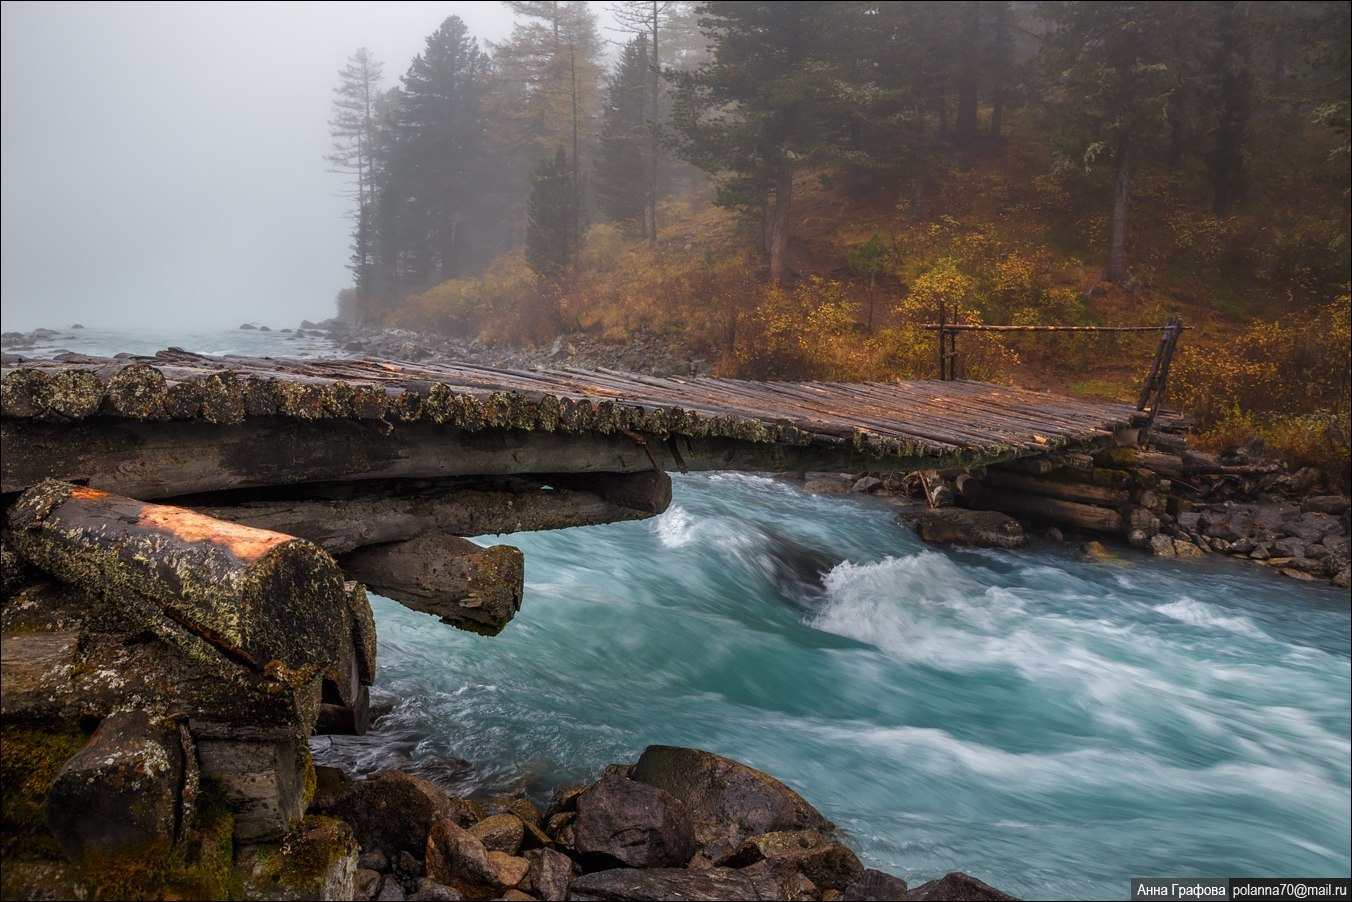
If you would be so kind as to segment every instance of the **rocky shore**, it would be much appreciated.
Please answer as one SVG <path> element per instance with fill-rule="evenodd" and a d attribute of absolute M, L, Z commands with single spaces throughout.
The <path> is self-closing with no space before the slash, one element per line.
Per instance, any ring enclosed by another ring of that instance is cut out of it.
<path fill-rule="evenodd" d="M 455 797 L 420 777 L 394 770 L 349 784 L 337 773 L 310 808 L 350 825 L 358 851 L 330 864 L 333 884 L 350 880 L 352 898 L 362 900 L 629 900 L 865 900 L 946 899 L 1001 900 L 1013 898 L 963 873 L 953 873 L 910 890 L 902 879 L 865 867 L 840 840 L 834 826 L 794 791 L 767 775 L 729 759 L 694 749 L 651 745 L 634 765 L 610 765 L 594 783 L 561 788 L 542 811 L 525 798 L 495 797 L 479 802 Z M 278 885 L 262 898 L 296 899 Z"/>

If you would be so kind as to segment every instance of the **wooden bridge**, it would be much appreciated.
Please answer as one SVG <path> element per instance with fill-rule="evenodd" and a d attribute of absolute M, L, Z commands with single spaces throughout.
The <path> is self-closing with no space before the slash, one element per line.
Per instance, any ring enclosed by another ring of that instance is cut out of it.
<path fill-rule="evenodd" d="M 951 472 L 1128 442 L 1150 417 L 1127 405 L 1087 401 L 966 380 L 860 384 L 760 382 L 707 378 L 657 378 L 607 371 L 519 371 L 467 365 L 399 363 L 375 359 L 311 361 L 202 356 L 173 349 L 148 357 L 92 358 L 68 354 L 51 361 L 23 361 L 3 368 L 0 489 L 8 498 L 49 478 L 144 500 L 167 500 L 225 520 L 309 539 L 338 557 L 346 572 L 385 594 L 469 628 L 497 632 L 519 606 L 520 555 L 506 546 L 485 550 L 460 537 L 611 522 L 653 516 L 670 504 L 670 470 Z M 1125 520 L 1112 510 L 1084 521 L 1106 531 L 1123 532 Z"/>
<path fill-rule="evenodd" d="M 518 548 L 472 544 L 465 537 L 640 519 L 663 512 L 671 501 L 669 470 L 705 469 L 918 472 L 927 489 L 946 472 L 970 503 L 1123 535 L 1140 545 L 1158 526 L 1167 482 L 1140 470 L 1094 469 L 1094 460 L 1134 442 L 1151 417 L 1129 406 L 1069 399 L 1009 387 L 961 381 L 850 384 L 654 378 L 603 371 L 524 372 L 471 366 L 360 360 L 314 362 L 200 356 L 172 349 L 150 357 L 7 360 L 0 371 L 0 503 L 4 504 L 1 708 L 4 721 L 60 732 L 104 717 L 119 724 L 96 732 L 46 797 L 64 851 L 78 860 L 84 820 L 58 814 L 87 808 L 83 787 L 121 791 L 87 768 L 125 753 L 118 736 L 177 747 L 183 729 L 197 750 L 182 760 L 225 787 L 239 838 L 275 838 L 304 812 L 307 739 L 314 731 L 364 733 L 376 664 L 375 624 L 362 585 L 462 628 L 494 635 L 520 608 L 525 564 Z M 102 800 L 100 810 L 134 809 L 130 802 Z M 126 722 L 129 710 L 156 720 Z"/>

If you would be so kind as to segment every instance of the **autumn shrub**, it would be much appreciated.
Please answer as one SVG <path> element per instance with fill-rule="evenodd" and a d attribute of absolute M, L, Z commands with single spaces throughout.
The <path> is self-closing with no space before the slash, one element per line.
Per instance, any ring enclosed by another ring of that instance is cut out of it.
<path fill-rule="evenodd" d="M 739 376 L 760 379 L 809 379 L 846 380 L 857 377 L 868 351 L 859 335 L 858 305 L 846 299 L 841 283 L 811 276 L 790 288 L 771 284 L 762 288 L 756 306 L 742 317 L 737 326 L 735 353 Z"/>
<path fill-rule="evenodd" d="M 1308 314 L 1252 323 L 1235 339 L 1220 347 L 1181 346 L 1171 377 L 1173 399 L 1196 417 L 1198 438 L 1204 445 L 1219 446 L 1258 436 L 1265 439 L 1269 453 L 1296 464 L 1315 463 L 1346 481 L 1349 439 L 1349 344 L 1352 334 L 1348 289 L 1346 285 L 1334 299 Z"/>

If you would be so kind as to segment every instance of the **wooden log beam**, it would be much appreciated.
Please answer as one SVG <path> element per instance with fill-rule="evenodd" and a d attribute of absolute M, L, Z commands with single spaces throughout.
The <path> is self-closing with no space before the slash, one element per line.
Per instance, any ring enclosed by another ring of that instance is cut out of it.
<path fill-rule="evenodd" d="M 1061 525 L 1107 533 L 1122 534 L 1124 523 L 1122 515 L 1115 510 L 1101 507 L 1005 489 L 982 486 L 974 495 L 974 507 L 995 510 L 1017 516 L 1028 517 Z"/>
<path fill-rule="evenodd" d="M 311 543 L 290 536 L 226 523 L 180 508 L 149 504 L 94 489 L 47 481 L 26 492 L 11 508 L 8 520 L 14 546 L 21 555 L 58 579 L 100 596 L 151 622 L 166 618 L 243 666 L 284 684 L 298 686 L 331 669 L 343 648 L 351 647 L 353 633 L 341 572 L 331 557 Z"/>
<path fill-rule="evenodd" d="M 936 456 L 913 450 L 904 455 L 884 456 L 855 447 L 848 438 L 817 437 L 813 444 L 799 445 L 710 437 L 678 437 L 680 462 L 665 442 L 651 436 L 645 445 L 622 433 L 552 433 L 521 430 L 466 430 L 424 422 L 387 424 L 328 419 L 249 418 L 235 426 L 221 426 L 200 422 L 147 422 L 100 417 L 62 425 L 6 416 L 0 423 L 0 439 L 6 451 L 0 459 L 0 492 L 19 492 L 48 478 L 87 483 L 137 498 L 156 499 L 245 488 L 357 480 L 574 473 L 635 473 L 653 470 L 716 469 L 775 472 L 788 470 L 957 469 L 1014 455 L 1018 449 L 956 451 Z"/>
<path fill-rule="evenodd" d="M 211 517 L 309 539 L 333 554 L 343 554 L 364 546 L 408 540 L 428 531 L 470 537 L 642 519 L 664 511 L 670 502 L 671 479 L 662 471 L 627 474 L 555 474 L 526 479 L 461 480 L 420 483 L 408 480 L 354 482 L 341 498 L 318 497 L 271 501 L 251 500 L 236 504 L 200 504 L 188 499 L 185 505 Z"/>
<path fill-rule="evenodd" d="M 374 591 L 391 598 L 412 609 L 437 615 L 446 623 L 484 635 L 497 635 L 520 608 L 524 577 L 524 557 L 517 548 L 502 545 L 485 548 L 458 536 L 427 532 L 411 540 L 364 547 L 339 559 L 346 573 Z"/>
<path fill-rule="evenodd" d="M 991 485 L 1064 500 L 1084 503 L 1116 506 L 1132 502 L 1131 492 L 1124 488 L 1042 478 L 1031 475 L 993 468 L 988 471 L 987 482 Z"/>

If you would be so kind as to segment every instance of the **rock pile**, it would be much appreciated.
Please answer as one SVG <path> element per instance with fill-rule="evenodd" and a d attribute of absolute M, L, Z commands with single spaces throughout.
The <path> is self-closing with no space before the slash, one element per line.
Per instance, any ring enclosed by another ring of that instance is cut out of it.
<path fill-rule="evenodd" d="M 767 775 L 729 759 L 694 749 L 651 745 L 634 766 L 611 765 L 595 783 L 561 788 L 543 812 L 524 799 L 496 798 L 486 803 L 457 799 L 420 777 L 395 771 L 350 784 L 317 799 L 313 809 L 350 823 L 362 851 L 355 877 L 356 898 L 364 900 L 667 900 L 797 900 L 1012 899 L 966 874 L 955 873 L 910 891 L 902 879 L 868 868 L 838 839 L 834 826 L 793 790 Z"/>

